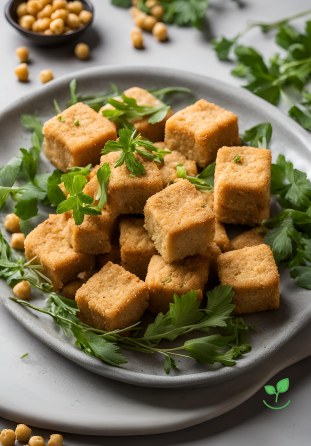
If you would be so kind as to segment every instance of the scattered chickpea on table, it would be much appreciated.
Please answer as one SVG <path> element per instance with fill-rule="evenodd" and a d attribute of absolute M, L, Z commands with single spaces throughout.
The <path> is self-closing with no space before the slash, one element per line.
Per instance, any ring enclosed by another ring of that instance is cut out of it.
<path fill-rule="evenodd" d="M 84 43 L 79 43 L 75 46 L 74 53 L 78 59 L 84 60 L 88 59 L 89 55 L 90 49 L 88 45 Z"/>
<path fill-rule="evenodd" d="M 28 0 L 28 2 L 24 2 L 19 5 L 16 10 L 19 25 L 24 29 L 47 35 L 59 35 L 65 33 L 71 32 L 89 23 L 92 18 L 92 14 L 90 11 L 84 10 L 82 2 L 78 0 L 71 1 L 61 0 Z"/>
<path fill-rule="evenodd" d="M 46 446 L 45 440 L 40 436 L 35 436 L 31 437 L 32 430 L 24 424 L 19 424 L 16 428 L 15 432 L 10 429 L 5 429 L 1 431 L 0 436 L 0 442 L 1 446 L 14 446 L 16 440 L 23 443 L 28 442 L 27 446 Z M 63 446 L 63 436 L 59 434 L 52 434 L 48 442 L 47 446 Z"/>
<path fill-rule="evenodd" d="M 12 213 L 13 214 L 8 214 L 5 219 L 4 226 L 6 230 L 12 233 L 19 233 L 21 232 L 20 225 L 20 219 L 16 214 Z"/>
<path fill-rule="evenodd" d="M 138 0 L 133 0 L 132 3 L 131 14 L 133 18 L 136 27 L 132 30 L 130 35 L 133 47 L 139 49 L 143 47 L 143 38 L 141 30 L 151 32 L 158 41 L 162 42 L 168 39 L 166 26 L 160 20 L 162 19 L 164 12 L 164 8 L 155 0 L 148 0 L 145 4 L 150 10 L 150 14 L 147 14 L 139 8 L 137 6 L 139 2 Z"/>

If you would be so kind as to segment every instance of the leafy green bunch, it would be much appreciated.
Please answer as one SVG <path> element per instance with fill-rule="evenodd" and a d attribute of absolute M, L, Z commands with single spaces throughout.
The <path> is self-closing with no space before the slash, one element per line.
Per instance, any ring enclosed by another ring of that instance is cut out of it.
<path fill-rule="evenodd" d="M 234 49 L 237 66 L 231 73 L 235 76 L 247 79 L 247 84 L 243 87 L 274 105 L 278 105 L 282 96 L 289 107 L 289 115 L 307 130 L 311 130 L 311 95 L 306 88 L 311 76 L 311 22 L 306 22 L 305 33 L 301 33 L 287 23 L 292 20 L 311 13 L 311 9 L 304 12 L 271 24 L 259 23 L 254 23 L 248 26 L 245 31 L 230 39 L 223 37 L 219 40 L 214 40 L 213 45 L 219 59 L 226 60 Z M 253 48 L 237 44 L 239 40 L 248 30 L 257 26 L 261 28 L 264 33 L 277 28 L 276 43 L 287 52 L 285 58 L 276 53 L 267 63 L 261 54 Z M 293 90 L 300 96 L 300 104 L 294 104 L 289 96 L 289 92 Z"/>
<path fill-rule="evenodd" d="M 14 210 L 15 214 L 19 216 L 22 220 L 28 220 L 38 214 L 38 201 L 40 200 L 43 205 L 56 205 L 65 198 L 58 186 L 61 181 L 62 171 L 56 170 L 52 174 L 37 174 L 38 163 L 41 147 L 43 140 L 42 125 L 36 115 L 22 114 L 20 118 L 23 126 L 27 129 L 33 131 L 31 139 L 32 146 L 28 151 L 24 148 L 20 149 L 21 155 L 14 156 L 5 166 L 0 169 L 0 210 L 10 195 L 16 203 Z"/>
<path fill-rule="evenodd" d="M 152 144 L 149 140 L 141 139 L 141 135 L 137 133 L 136 128 L 134 131 L 127 129 L 119 129 L 119 141 L 108 141 L 105 145 L 105 147 L 100 154 L 106 155 L 111 152 L 122 152 L 115 165 L 115 168 L 120 166 L 125 162 L 128 169 L 134 175 L 141 175 L 145 173 L 145 167 L 135 158 L 134 151 L 145 157 L 160 163 L 164 162 L 163 156 L 172 152 L 160 149 Z M 148 150 L 142 150 L 142 147 L 146 148 Z"/>
<path fill-rule="evenodd" d="M 311 184 L 305 173 L 293 168 L 293 164 L 286 161 L 283 155 L 279 155 L 276 164 L 272 164 L 271 175 L 271 193 L 279 197 L 278 202 L 285 209 L 276 216 L 262 222 L 263 225 L 270 229 L 264 238 L 264 242 L 270 246 L 273 252 L 276 263 L 286 262 L 286 265 L 291 268 L 291 276 L 295 281 L 297 285 L 304 288 L 311 289 Z"/>
<path fill-rule="evenodd" d="M 158 0 L 158 2 L 164 9 L 164 14 L 162 18 L 162 22 L 175 24 L 178 26 L 193 26 L 200 30 L 202 27 L 202 23 L 209 5 L 209 0 Z M 124 8 L 129 8 L 132 4 L 132 0 L 111 0 L 111 3 L 116 6 Z M 146 4 L 146 0 L 139 0 L 137 7 L 147 14 L 150 13 L 150 8 Z"/>
<path fill-rule="evenodd" d="M 57 208 L 57 213 L 61 214 L 72 210 L 74 219 L 76 225 L 81 225 L 84 220 L 84 215 L 100 215 L 102 207 L 104 207 L 107 203 L 107 195 L 111 171 L 109 163 L 105 163 L 96 171 L 99 186 L 98 193 L 95 200 L 90 196 L 84 193 L 83 190 L 88 181 L 86 177 L 90 172 L 91 165 L 81 169 L 79 168 L 73 168 L 69 173 L 62 175 L 61 180 L 64 182 L 64 186 L 70 196 L 60 203 Z M 98 201 L 98 205 L 94 205 L 95 201 Z"/>
<path fill-rule="evenodd" d="M 161 354 L 164 359 L 164 370 L 168 374 L 172 368 L 178 368 L 173 356 L 197 360 L 201 364 L 212 364 L 219 362 L 226 366 L 232 366 L 236 363 L 235 359 L 250 351 L 252 347 L 247 343 L 247 331 L 255 327 L 244 323 L 242 318 L 234 319 L 231 314 L 235 306 L 232 303 L 233 294 L 232 287 L 224 286 L 219 286 L 207 293 L 208 301 L 206 308 L 200 311 L 200 302 L 196 300 L 197 292 L 189 292 L 179 298 L 176 294 L 169 310 L 165 315 L 160 313 L 152 324 L 148 326 L 143 335 L 139 337 L 141 330 L 138 323 L 124 329 L 110 332 L 93 328 L 81 322 L 77 316 L 79 310 L 75 301 L 69 300 L 55 293 L 50 293 L 48 307 L 38 308 L 23 300 L 10 298 L 19 304 L 48 315 L 60 326 L 68 338 L 72 337 L 76 338 L 76 345 L 87 354 L 94 356 L 112 365 L 117 366 L 128 362 L 120 349 L 136 351 L 149 354 Z M 186 340 L 176 347 L 164 348 L 159 344 L 164 340 L 173 341 L 180 337 L 196 332 L 208 333 L 212 329 L 221 329 L 225 334 L 215 333 Z M 123 336 L 122 332 L 135 329 L 133 336 Z M 50 292 L 47 285 L 46 292 Z"/>

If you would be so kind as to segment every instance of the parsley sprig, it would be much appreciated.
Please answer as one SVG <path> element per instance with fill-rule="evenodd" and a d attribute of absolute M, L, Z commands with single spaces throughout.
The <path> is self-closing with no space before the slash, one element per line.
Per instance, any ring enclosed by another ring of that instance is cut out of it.
<path fill-rule="evenodd" d="M 311 9 L 304 12 L 271 24 L 255 23 L 248 26 L 245 31 L 239 34 L 233 39 L 222 38 L 213 42 L 214 48 L 220 60 L 228 59 L 229 55 L 234 51 L 237 64 L 232 73 L 235 77 L 246 78 L 247 84 L 243 87 L 274 105 L 278 105 L 282 97 L 289 108 L 288 114 L 307 130 L 311 130 L 311 96 L 307 88 L 311 75 L 311 48 L 310 44 L 311 32 L 311 21 L 306 22 L 305 33 L 301 33 L 287 22 L 311 13 Z M 285 57 L 276 54 L 267 62 L 261 54 L 253 48 L 244 46 L 237 43 L 242 35 L 254 26 L 259 26 L 265 33 L 273 29 L 277 29 L 276 42 L 287 53 Z M 295 97 L 295 104 L 290 97 Z"/>
<path fill-rule="evenodd" d="M 118 167 L 125 163 L 129 171 L 136 175 L 141 175 L 145 173 L 145 167 L 135 158 L 134 151 L 145 157 L 160 163 L 164 162 L 163 156 L 172 152 L 166 150 L 162 150 L 155 146 L 149 141 L 145 139 L 140 139 L 141 135 L 137 133 L 136 129 L 132 131 L 128 129 L 120 129 L 118 133 L 119 137 L 119 141 L 108 141 L 100 154 L 106 155 L 111 152 L 115 152 L 122 151 L 122 152 L 114 167 Z M 148 150 L 142 150 L 142 147 L 146 148 Z"/>
<path fill-rule="evenodd" d="M 73 210 L 73 216 L 76 225 L 81 225 L 84 220 L 84 215 L 100 215 L 102 207 L 107 204 L 107 193 L 111 171 L 109 163 L 104 163 L 97 171 L 96 173 L 99 185 L 98 193 L 95 200 L 90 196 L 83 193 L 83 190 L 88 181 L 85 175 L 89 174 L 90 165 L 85 168 L 81 169 L 74 168 L 72 171 L 62 176 L 61 179 L 64 183 L 66 189 L 70 196 L 59 204 L 57 208 L 57 213 L 61 214 Z M 97 205 L 94 205 L 95 201 L 99 201 Z"/>
<path fill-rule="evenodd" d="M 209 192 L 213 191 L 214 185 L 215 162 L 213 162 L 204 169 L 200 174 L 195 177 L 188 176 L 186 172 L 186 168 L 180 163 L 176 168 L 177 176 L 180 178 L 186 179 L 192 184 L 196 187 L 196 189 L 202 192 Z"/>

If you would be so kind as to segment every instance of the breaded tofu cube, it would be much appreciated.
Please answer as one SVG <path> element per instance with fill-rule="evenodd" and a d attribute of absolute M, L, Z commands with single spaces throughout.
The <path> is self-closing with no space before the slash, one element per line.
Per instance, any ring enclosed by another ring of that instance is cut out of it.
<path fill-rule="evenodd" d="M 152 256 L 158 253 L 157 252 L 153 242 L 150 238 L 144 226 L 144 220 L 136 218 L 126 218 L 120 222 L 120 235 L 121 257 L 121 264 L 125 269 L 138 277 L 142 280 L 145 280 L 149 263 Z"/>
<path fill-rule="evenodd" d="M 136 158 L 145 168 L 145 174 L 131 177 L 131 173 L 124 164 L 116 168 L 114 166 L 122 151 L 118 152 L 112 152 L 101 157 L 101 164 L 108 162 L 111 168 L 111 173 L 108 190 L 108 201 L 105 207 L 108 212 L 115 216 L 123 214 L 142 214 L 147 200 L 151 196 L 163 189 L 163 185 L 160 173 L 155 162 L 139 155 L 137 152 L 134 153 Z M 98 182 L 96 174 L 89 183 L 87 183 L 84 189 L 84 193 L 89 195 L 95 199 L 98 191 Z"/>
<path fill-rule="evenodd" d="M 197 167 L 195 161 L 187 160 L 186 157 L 176 150 L 175 150 L 170 153 L 164 156 L 164 163 L 162 164 L 158 163 L 157 166 L 159 168 L 163 183 L 163 186 L 166 187 L 172 181 L 178 178 L 176 169 L 179 164 L 181 164 L 185 167 L 187 175 L 194 177 L 197 175 Z M 163 150 L 165 149 L 165 143 L 156 143 L 155 145 Z"/>
<path fill-rule="evenodd" d="M 215 176 L 214 201 L 214 209 L 216 217 L 220 222 L 232 224 L 239 224 L 253 226 L 260 225 L 263 219 L 268 219 L 270 215 L 270 191 L 271 169 L 271 151 L 264 149 L 249 147 L 223 147 L 218 152 L 216 163 Z M 238 162 L 234 161 L 239 158 Z"/>
<path fill-rule="evenodd" d="M 103 209 L 101 215 L 92 216 L 90 215 L 85 215 L 83 223 L 80 225 L 76 225 L 73 217 L 69 218 L 66 232 L 66 236 L 69 243 L 75 251 L 95 255 L 108 253 L 111 249 L 111 245 L 110 242 L 114 225 L 115 219 L 109 212 Z"/>
<path fill-rule="evenodd" d="M 205 100 L 201 99 L 195 103 L 176 113 L 167 121 L 165 128 L 165 143 L 167 148 L 172 151 L 177 150 L 189 159 L 194 160 L 202 169 L 214 161 L 215 161 L 218 149 L 224 146 L 235 146 L 240 144 L 238 125 L 238 118 L 233 113 Z"/>
<path fill-rule="evenodd" d="M 204 201 L 196 189 L 188 180 L 182 179 L 178 179 L 171 185 L 167 187 L 162 191 L 149 198 L 144 209 L 145 219 L 145 227 L 157 250 L 162 256 L 166 262 L 171 262 L 180 260 L 186 257 L 204 253 L 208 247 L 212 244 L 215 233 L 215 216 L 212 210 L 207 206 L 205 206 Z"/>
<path fill-rule="evenodd" d="M 224 225 L 216 219 L 215 224 L 215 235 L 214 240 L 216 244 L 220 247 L 221 251 L 222 252 L 226 252 L 231 250 L 231 244 Z"/>
<path fill-rule="evenodd" d="M 149 294 L 146 285 L 139 278 L 125 270 L 121 266 L 108 262 L 98 273 L 93 276 L 77 291 L 75 299 L 79 308 L 81 321 L 95 328 L 108 331 L 125 328 L 139 321 L 144 312 L 148 307 Z"/>
<path fill-rule="evenodd" d="M 173 111 L 170 109 L 163 120 L 155 124 L 150 124 L 148 121 L 150 116 L 146 116 L 140 119 L 133 120 L 129 121 L 134 125 L 138 132 L 144 137 L 153 142 L 162 141 L 164 140 L 164 134 L 165 124 L 169 117 L 173 116 Z M 161 102 L 154 96 L 146 90 L 138 87 L 133 87 L 123 92 L 127 97 L 134 98 L 139 106 L 160 106 Z M 102 111 L 108 109 L 115 109 L 111 104 L 107 104 L 100 109 L 99 112 L 102 116 Z M 123 103 L 121 96 L 113 98 Z"/>
<path fill-rule="evenodd" d="M 65 284 L 75 279 L 80 272 L 89 270 L 95 267 L 95 255 L 79 253 L 75 252 L 68 242 L 66 236 L 67 218 L 67 214 L 62 215 L 50 215 L 48 219 L 39 225 L 26 237 L 25 244 L 25 256 L 28 261 L 36 257 L 35 263 L 43 265 L 42 273 L 51 279 L 54 290 L 61 290 Z"/>
<path fill-rule="evenodd" d="M 214 280 L 218 279 L 218 269 L 217 260 L 220 254 L 221 254 L 221 250 L 219 246 L 214 242 L 212 244 L 206 251 L 202 256 L 206 258 L 208 260 L 209 266 L 209 280 Z"/>
<path fill-rule="evenodd" d="M 167 263 L 160 255 L 154 255 L 150 261 L 145 282 L 149 292 L 149 311 L 154 314 L 165 313 L 169 310 L 169 304 L 174 302 L 173 296 L 176 294 L 180 297 L 190 291 L 197 291 L 197 300 L 202 301 L 204 286 L 208 280 L 209 270 L 209 264 L 207 259 L 200 255 L 187 258 L 177 262 L 171 263 Z"/>
<path fill-rule="evenodd" d="M 264 237 L 265 235 L 268 231 L 268 229 L 263 226 L 259 226 L 259 227 L 253 229 L 249 231 L 247 231 L 239 235 L 233 239 L 231 241 L 231 245 L 232 249 L 236 250 L 241 249 L 247 247 L 257 246 L 263 244 L 264 244 Z"/>
<path fill-rule="evenodd" d="M 89 164 L 96 165 L 100 159 L 100 153 L 108 140 L 117 140 L 117 133 L 114 124 L 107 119 L 101 116 L 88 106 L 82 103 L 77 103 L 46 122 L 43 127 L 45 155 L 57 168 L 66 173 L 71 167 L 78 166 L 83 167 Z M 73 124 L 78 120 L 78 125 Z"/>
<path fill-rule="evenodd" d="M 218 258 L 218 269 L 221 285 L 231 285 L 235 294 L 233 302 L 236 306 L 234 311 L 236 314 L 251 313 L 275 309 L 279 308 L 280 298 L 280 290 L 279 292 L 280 280 L 278 270 L 274 260 L 273 254 L 269 246 L 264 244 L 256 246 L 240 249 L 221 254 Z"/>

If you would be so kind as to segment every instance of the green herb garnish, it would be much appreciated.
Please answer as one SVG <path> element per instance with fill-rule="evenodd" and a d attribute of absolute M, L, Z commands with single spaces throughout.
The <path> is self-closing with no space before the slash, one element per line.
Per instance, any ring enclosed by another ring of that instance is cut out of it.
<path fill-rule="evenodd" d="M 60 115 L 58 116 L 58 120 L 61 122 L 65 122 L 65 119 Z"/>
<path fill-rule="evenodd" d="M 99 188 L 96 200 L 99 200 L 98 205 L 94 205 L 95 201 L 92 197 L 83 193 L 83 190 L 87 182 L 88 182 L 83 169 L 63 175 L 61 179 L 64 183 L 64 185 L 70 196 L 59 204 L 57 208 L 57 213 L 61 214 L 72 210 L 74 219 L 76 225 L 81 225 L 84 220 L 84 215 L 101 215 L 101 208 L 107 204 L 107 193 L 109 181 L 111 173 L 110 167 L 108 163 L 104 163 L 97 171 L 97 177 L 99 185 Z"/>
<path fill-rule="evenodd" d="M 239 155 L 235 157 L 234 160 L 235 163 L 239 163 L 241 160 L 241 155 Z"/>
<path fill-rule="evenodd" d="M 170 283 L 172 281 L 171 277 L 169 277 L 166 279 L 166 283 Z"/>
<path fill-rule="evenodd" d="M 59 115 L 61 114 L 61 110 L 55 98 L 54 100 L 54 106 L 56 114 Z"/>
<path fill-rule="evenodd" d="M 29 355 L 29 353 L 28 353 L 24 354 L 24 355 L 19 358 L 22 359 Z"/>
<path fill-rule="evenodd" d="M 143 165 L 138 162 L 133 152 L 136 152 L 143 156 L 160 163 L 163 163 L 163 156 L 171 152 L 167 150 L 162 150 L 155 146 L 149 141 L 145 139 L 140 139 L 140 134 L 137 135 L 136 128 L 133 132 L 128 129 L 119 129 L 119 141 L 108 141 L 100 154 L 106 155 L 111 152 L 115 152 L 122 151 L 122 152 L 114 167 L 118 167 L 125 163 L 129 171 L 136 175 L 141 175 L 145 173 L 145 169 Z M 149 150 L 142 150 L 141 147 L 148 149 Z M 157 152 L 155 154 L 150 151 Z"/>
<path fill-rule="evenodd" d="M 75 120 L 74 123 L 75 126 L 79 126 L 79 120 Z"/>
<path fill-rule="evenodd" d="M 215 161 L 208 166 L 196 177 L 192 177 L 187 175 L 185 167 L 180 164 L 177 166 L 176 171 L 179 178 L 187 179 L 190 183 L 194 185 L 199 191 L 204 192 L 210 192 L 213 190 L 214 182 Z"/>
<path fill-rule="evenodd" d="M 263 123 L 255 126 L 245 131 L 244 136 L 243 134 L 242 139 L 243 143 L 249 142 L 250 146 L 254 147 L 263 148 L 267 149 L 272 136 L 272 128 L 271 123 Z"/>

